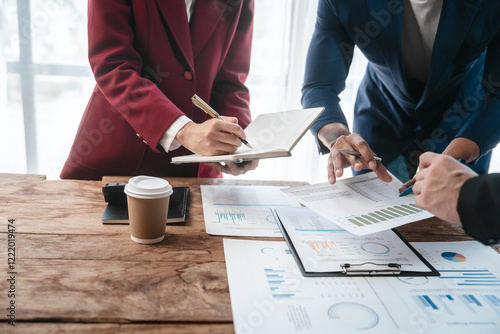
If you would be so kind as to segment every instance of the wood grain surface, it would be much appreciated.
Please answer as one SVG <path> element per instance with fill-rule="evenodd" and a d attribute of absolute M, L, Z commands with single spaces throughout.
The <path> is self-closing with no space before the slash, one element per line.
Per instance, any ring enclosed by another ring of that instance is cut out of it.
<path fill-rule="evenodd" d="M 227 334 L 234 333 L 233 323 L 223 324 L 131 324 L 92 323 L 20 323 L 13 327 L 9 326 L 10 328 L 2 326 L 2 333 L 9 334 L 42 334 L 46 333 L 55 334 L 106 334 L 115 333 L 130 334 L 134 333 L 149 334 Z"/>
<path fill-rule="evenodd" d="M 35 174 L 10 174 L 0 173 L 0 185 L 3 184 L 9 184 L 23 182 L 36 182 L 46 180 L 46 176 L 45 175 Z"/>
<path fill-rule="evenodd" d="M 191 190 L 191 201 L 189 217 L 185 224 L 167 225 L 165 241 L 155 245 L 142 245 L 132 242 L 128 225 L 103 225 L 100 219 L 106 206 L 101 189 L 104 184 L 111 182 L 128 182 L 128 177 L 106 177 L 101 181 L 47 181 L 38 176 L 13 177 L 3 174 L 0 180 L 0 307 L 8 306 L 7 293 L 9 289 L 7 261 L 7 227 L 9 219 L 15 219 L 16 277 L 16 328 L 8 325 L 4 316 L 0 328 L 1 333 L 77 333 L 141 332 L 147 333 L 233 333 L 231 306 L 221 237 L 206 235 L 201 201 L 200 184 L 275 185 L 298 185 L 304 183 L 237 180 L 182 178 L 167 178 L 173 186 L 189 186 Z M 408 241 L 450 241 L 473 240 L 458 226 L 433 218 L 403 226 L 397 229 Z M 284 240 L 279 237 L 265 240 Z M 495 249 L 500 251 L 498 244 Z"/>

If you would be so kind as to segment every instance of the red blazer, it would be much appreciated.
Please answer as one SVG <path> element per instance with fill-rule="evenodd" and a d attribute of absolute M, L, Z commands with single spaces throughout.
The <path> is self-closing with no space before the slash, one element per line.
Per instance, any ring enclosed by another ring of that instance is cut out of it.
<path fill-rule="evenodd" d="M 187 21 L 185 0 L 89 0 L 88 11 L 89 60 L 96 80 L 96 86 L 83 116 L 73 145 L 60 177 L 78 179 L 99 179 L 105 175 L 131 175 L 220 177 L 216 171 L 205 165 L 192 164 L 174 165 L 170 163 L 172 157 L 192 153 L 183 147 L 167 153 L 159 145 L 160 138 L 175 119 L 184 114 L 198 124 L 208 119 L 206 114 L 192 105 L 191 98 L 195 92 L 223 115 L 238 117 L 240 126 L 245 127 L 250 123 L 249 93 L 244 84 L 249 70 L 253 20 L 253 0 L 197 0 L 191 22 Z"/>

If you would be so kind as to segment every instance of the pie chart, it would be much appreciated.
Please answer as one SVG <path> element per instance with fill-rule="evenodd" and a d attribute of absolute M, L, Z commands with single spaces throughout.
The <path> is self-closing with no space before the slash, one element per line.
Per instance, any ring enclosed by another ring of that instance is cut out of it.
<path fill-rule="evenodd" d="M 458 253 L 452 252 L 445 252 L 441 254 L 442 257 L 447 260 L 453 262 L 464 262 L 466 261 L 466 257 Z"/>

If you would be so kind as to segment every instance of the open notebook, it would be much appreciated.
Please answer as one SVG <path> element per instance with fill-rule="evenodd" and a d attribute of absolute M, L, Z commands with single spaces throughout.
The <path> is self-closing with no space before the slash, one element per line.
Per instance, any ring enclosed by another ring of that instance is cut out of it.
<path fill-rule="evenodd" d="M 249 124 L 245 130 L 247 136 L 247 140 L 254 149 L 251 149 L 243 145 L 233 154 L 213 156 L 203 156 L 195 154 L 175 157 L 171 160 L 173 164 L 208 162 L 240 162 L 259 159 L 291 156 L 291 151 L 302 137 L 324 110 L 324 108 L 310 108 L 312 109 L 295 110 L 264 114 L 259 115 L 254 121 Z"/>

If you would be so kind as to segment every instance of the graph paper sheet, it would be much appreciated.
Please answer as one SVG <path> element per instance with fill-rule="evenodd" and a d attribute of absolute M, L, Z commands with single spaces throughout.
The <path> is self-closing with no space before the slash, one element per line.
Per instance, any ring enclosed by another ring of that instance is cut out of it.
<path fill-rule="evenodd" d="M 304 276 L 342 276 L 342 265 L 347 263 L 354 266 L 369 262 L 381 265 L 391 263 L 398 263 L 401 267 L 401 275 L 405 276 L 412 275 L 438 275 L 437 271 L 418 254 L 405 240 L 392 230 L 375 233 L 367 236 L 357 236 L 345 230 L 306 207 L 291 207 L 289 208 L 275 208 L 275 217 L 284 229 L 284 235 L 290 250 L 291 250 L 301 271 Z M 372 270 L 377 271 L 378 267 L 374 265 Z"/>
<path fill-rule="evenodd" d="M 390 183 L 383 182 L 372 172 L 350 178 L 339 180 L 333 185 L 326 183 L 288 188 L 283 190 L 284 193 L 350 232 L 359 235 L 364 235 L 379 232 L 409 223 L 432 217 L 430 213 L 417 207 L 414 202 L 415 195 L 411 194 L 400 198 L 398 188 L 403 184 L 394 177 Z"/>
<path fill-rule="evenodd" d="M 440 272 L 440 277 L 303 277 L 298 269 L 286 243 L 279 241 L 265 241 L 224 239 L 224 246 L 232 310 L 236 334 L 312 333 L 316 334 L 343 333 L 390 334 L 413 333 L 440 334 L 448 333 L 459 334 L 475 334 L 500 333 L 500 256 L 494 250 L 477 242 L 456 242 L 412 243 Z"/>
<path fill-rule="evenodd" d="M 236 236 L 275 237 L 283 237 L 271 211 L 272 207 L 282 207 L 301 206 L 298 202 L 291 199 L 282 192 L 279 187 L 273 186 L 238 186 L 216 185 L 201 185 L 201 191 L 205 224 L 207 233 L 213 235 Z"/>

